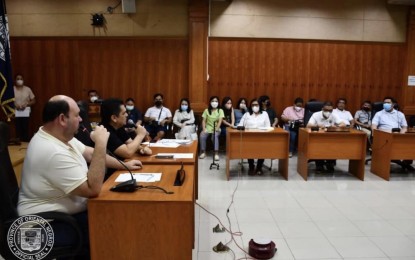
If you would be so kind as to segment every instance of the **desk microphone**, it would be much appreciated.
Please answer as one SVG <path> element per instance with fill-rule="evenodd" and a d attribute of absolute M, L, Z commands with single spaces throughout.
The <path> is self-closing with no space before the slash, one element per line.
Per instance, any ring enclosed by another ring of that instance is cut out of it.
<path fill-rule="evenodd" d="M 112 189 L 109 190 L 116 192 L 132 192 L 136 191 L 139 187 L 136 183 L 136 181 L 131 171 L 125 164 L 125 163 L 120 160 L 111 152 L 107 149 L 107 153 L 108 153 L 113 157 L 130 173 L 131 179 L 132 180 L 125 181 L 118 184 L 110 188 Z"/>
<path fill-rule="evenodd" d="M 129 168 L 125 165 L 125 163 L 118 159 L 112 152 L 107 149 L 106 152 L 113 157 L 130 173 L 131 178 L 132 179 L 124 182 L 122 182 L 112 187 L 110 190 L 116 192 L 133 192 L 138 189 L 138 187 L 135 180 L 133 175 Z M 81 123 L 79 126 L 82 131 L 85 132 L 89 133 L 88 129 Z"/>

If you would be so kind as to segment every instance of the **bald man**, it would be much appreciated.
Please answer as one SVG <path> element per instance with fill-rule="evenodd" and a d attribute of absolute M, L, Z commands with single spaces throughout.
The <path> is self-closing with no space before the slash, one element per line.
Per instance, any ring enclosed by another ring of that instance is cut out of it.
<path fill-rule="evenodd" d="M 30 141 L 23 166 L 21 187 L 19 195 L 18 210 L 19 215 L 35 214 L 41 212 L 52 211 L 63 212 L 74 216 L 83 228 L 87 239 L 88 232 L 87 223 L 87 199 L 98 196 L 102 186 L 106 167 L 123 169 L 121 163 L 106 154 L 106 147 L 109 135 L 108 131 L 103 126 L 97 126 L 91 134 L 91 138 L 95 144 L 95 149 L 84 145 L 74 137 L 82 120 L 79 114 L 80 110 L 75 101 L 70 97 L 59 95 L 51 98 L 46 104 L 43 110 L 43 125 Z M 140 169 L 142 165 L 137 159 L 125 163 L 130 170 Z M 60 237 L 55 233 L 55 244 L 59 243 Z M 90 163 L 89 169 L 87 163 Z"/>

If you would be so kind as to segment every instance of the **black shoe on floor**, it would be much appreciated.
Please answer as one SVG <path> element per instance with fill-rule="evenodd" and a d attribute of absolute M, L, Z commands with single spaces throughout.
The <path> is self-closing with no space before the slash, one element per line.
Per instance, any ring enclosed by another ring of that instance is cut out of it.
<path fill-rule="evenodd" d="M 334 173 L 334 166 L 332 164 L 327 164 L 326 166 L 328 174 L 329 173 Z"/>
<path fill-rule="evenodd" d="M 316 173 L 322 174 L 320 173 L 324 173 L 324 167 L 321 165 L 317 166 L 316 167 L 316 171 L 315 169 Z"/>

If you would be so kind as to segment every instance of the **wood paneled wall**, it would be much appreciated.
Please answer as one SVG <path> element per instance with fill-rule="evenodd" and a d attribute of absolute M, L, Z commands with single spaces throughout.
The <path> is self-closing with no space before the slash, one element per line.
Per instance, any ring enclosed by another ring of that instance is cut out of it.
<path fill-rule="evenodd" d="M 312 98 L 335 101 L 340 97 L 348 98 L 348 108 L 353 112 L 359 108 L 361 102 L 365 100 L 378 101 L 389 94 L 401 101 L 402 81 L 402 75 L 406 54 L 406 44 L 343 42 L 334 42 L 270 40 L 255 40 L 212 38 L 209 41 L 209 79 L 208 96 L 217 95 L 221 97 L 231 96 L 235 104 L 240 97 L 254 98 L 264 94 L 269 95 L 279 117 L 285 107 L 291 105 L 297 96 L 302 97 L 305 101 Z"/>
<path fill-rule="evenodd" d="M 31 130 L 35 131 L 41 124 L 41 112 L 44 104 L 52 95 L 63 94 L 71 96 L 76 100 L 86 99 L 88 89 L 96 89 L 102 98 L 117 97 L 124 99 L 128 97 L 134 97 L 137 105 L 142 112 L 152 104 L 154 93 L 161 92 L 165 97 L 165 104 L 173 110 L 177 108 L 180 98 L 189 96 L 188 89 L 188 43 L 187 38 L 33 38 L 11 38 L 12 62 L 14 73 L 24 74 L 25 84 L 32 88 L 37 98 L 37 103 L 33 108 L 31 124 Z"/>

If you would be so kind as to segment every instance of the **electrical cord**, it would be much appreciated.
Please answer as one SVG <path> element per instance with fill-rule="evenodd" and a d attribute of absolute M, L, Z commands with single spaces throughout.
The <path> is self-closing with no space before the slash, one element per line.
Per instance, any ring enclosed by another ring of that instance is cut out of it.
<path fill-rule="evenodd" d="M 152 190 L 157 189 L 162 191 L 166 194 L 174 194 L 174 192 L 165 190 L 164 188 L 157 186 L 151 185 L 147 186 L 139 185 L 137 187 L 138 190 L 143 189 L 154 189 Z"/>

